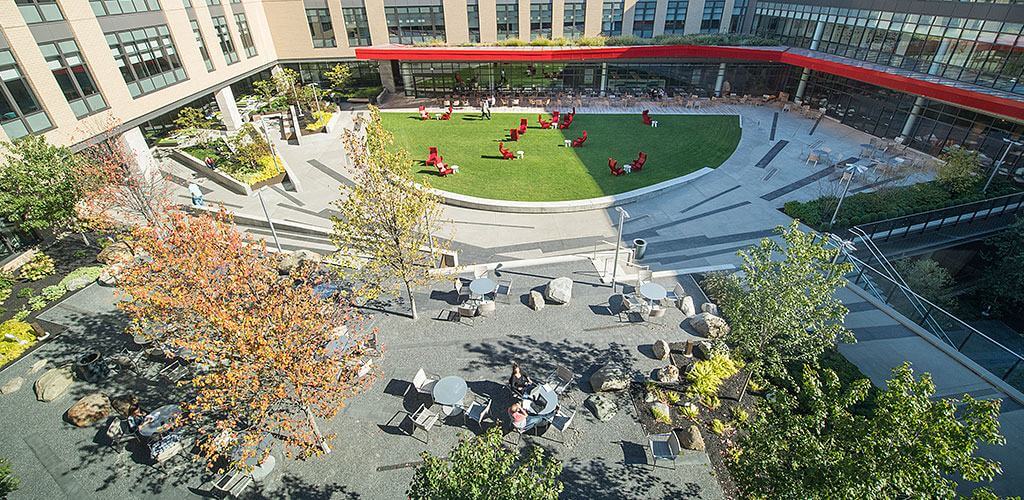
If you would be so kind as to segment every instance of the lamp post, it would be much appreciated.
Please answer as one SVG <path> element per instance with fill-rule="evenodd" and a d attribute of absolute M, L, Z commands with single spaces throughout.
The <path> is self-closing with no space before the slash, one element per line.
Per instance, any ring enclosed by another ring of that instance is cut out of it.
<path fill-rule="evenodd" d="M 624 221 L 625 219 L 631 217 L 622 207 L 615 207 L 615 210 L 619 213 L 618 232 L 614 257 L 612 275 L 612 282 L 611 284 L 613 295 L 616 291 L 616 287 L 617 267 L 622 237 Z"/>
<path fill-rule="evenodd" d="M 856 173 L 863 173 L 868 167 L 856 165 L 850 165 L 843 174 L 841 182 L 845 181 L 845 186 L 842 195 L 841 195 L 834 212 L 830 220 L 828 227 L 831 229 L 836 220 L 840 208 L 849 191 L 852 180 Z"/>
<path fill-rule="evenodd" d="M 983 188 L 982 192 L 985 193 L 998 171 L 1002 166 L 1009 151 L 1014 146 L 1022 146 L 1024 143 L 1006 138 L 1001 139 L 1007 144 L 1006 148 L 998 161 L 993 166 L 993 168 Z"/>
<path fill-rule="evenodd" d="M 274 239 L 275 244 L 279 252 L 283 252 L 276 230 L 270 217 L 262 194 L 265 187 L 257 190 L 257 194 Z"/>
<path fill-rule="evenodd" d="M 321 108 L 318 97 L 318 91 L 317 91 L 319 84 L 318 82 L 313 82 L 310 84 L 313 88 L 313 93 L 316 105 L 317 111 L 317 112 L 321 112 Z"/>

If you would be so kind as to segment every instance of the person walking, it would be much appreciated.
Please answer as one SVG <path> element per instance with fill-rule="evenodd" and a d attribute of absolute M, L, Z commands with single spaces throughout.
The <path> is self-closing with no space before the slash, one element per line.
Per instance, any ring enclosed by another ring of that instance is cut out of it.
<path fill-rule="evenodd" d="M 199 186 L 194 182 L 189 182 L 188 189 L 191 195 L 193 207 L 204 207 L 205 205 L 202 192 Z"/>
<path fill-rule="evenodd" d="M 482 118 L 485 119 L 490 120 L 491 118 L 490 103 L 489 99 L 485 98 L 481 104 L 482 114 Z"/>

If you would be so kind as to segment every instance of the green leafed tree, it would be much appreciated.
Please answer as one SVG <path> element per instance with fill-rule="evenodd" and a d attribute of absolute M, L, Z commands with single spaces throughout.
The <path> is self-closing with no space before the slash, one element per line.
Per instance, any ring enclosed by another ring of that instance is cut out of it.
<path fill-rule="evenodd" d="M 3 164 L 0 168 L 0 217 L 24 231 L 51 229 L 58 232 L 74 228 L 77 222 L 76 206 L 83 198 L 84 194 L 79 174 L 83 163 L 82 158 L 66 147 L 49 144 L 42 135 L 29 135 L 10 143 L 0 143 Z"/>
<path fill-rule="evenodd" d="M 981 165 L 979 152 L 960 148 L 949 148 L 942 157 L 945 163 L 938 167 L 937 180 L 947 188 L 955 197 L 968 193 L 977 185 L 980 178 Z"/>
<path fill-rule="evenodd" d="M 784 244 L 767 238 L 749 249 L 740 252 L 742 273 L 731 275 L 728 279 L 734 281 L 721 286 L 744 292 L 730 294 L 731 299 L 720 305 L 730 321 L 731 331 L 726 339 L 747 364 L 749 372 L 743 387 L 744 394 L 750 377 L 788 379 L 787 364 L 794 363 L 816 364 L 820 355 L 827 349 L 835 346 L 837 339 L 850 342 L 856 340 L 843 324 L 847 309 L 836 296 L 836 291 L 845 285 L 843 275 L 850 271 L 850 263 L 834 263 L 838 250 L 828 247 L 813 234 L 802 232 L 795 221 L 789 228 L 778 228 Z"/>
<path fill-rule="evenodd" d="M 327 71 L 324 74 L 332 88 L 339 91 L 347 89 L 352 77 L 350 66 L 340 63 L 335 65 Z"/>
<path fill-rule="evenodd" d="M 413 320 L 418 317 L 413 289 L 434 282 L 429 270 L 436 266 L 437 253 L 446 249 L 446 245 L 433 239 L 440 227 L 440 207 L 438 198 L 425 186 L 416 186 L 409 171 L 412 161 L 407 151 L 394 148 L 392 136 L 382 126 L 378 109 L 371 106 L 371 119 L 367 125 L 365 142 L 356 133 L 346 132 L 343 144 L 360 176 L 354 187 L 342 186 L 342 199 L 335 203 L 343 217 L 334 219 L 333 241 L 343 253 L 357 258 L 361 261 L 353 277 L 363 286 L 355 292 L 365 299 L 373 300 L 386 291 L 407 294 Z"/>
<path fill-rule="evenodd" d="M 948 308 L 955 301 L 951 298 L 952 286 L 954 281 L 950 272 L 933 259 L 924 259 L 909 259 L 896 262 L 895 266 L 911 290 L 928 300 L 944 308 Z"/>
<path fill-rule="evenodd" d="M 1008 229 L 986 240 L 988 248 L 981 254 L 986 263 L 981 280 L 982 285 L 979 289 L 979 294 L 992 308 L 995 313 L 1004 314 L 1020 311 L 1024 304 L 1024 294 L 1020 294 L 1024 287 L 1024 218 L 1019 218 L 1015 224 Z"/>
<path fill-rule="evenodd" d="M 7 498 L 8 494 L 12 493 L 18 489 L 20 485 L 19 479 L 15 476 L 8 460 L 4 458 L 0 458 L 0 498 Z"/>
<path fill-rule="evenodd" d="M 408 494 L 410 499 L 452 499 L 511 500 L 515 499 L 552 500 L 557 499 L 564 486 L 558 479 L 563 465 L 546 453 L 542 448 L 533 446 L 522 456 L 517 449 L 508 449 L 502 442 L 502 435 L 499 428 L 495 427 L 481 435 L 462 438 L 452 450 L 447 460 L 424 451 L 422 455 L 424 463 L 416 469 Z"/>
<path fill-rule="evenodd" d="M 957 484 L 954 477 L 960 476 L 969 481 L 989 481 L 1002 471 L 998 462 L 976 455 L 980 444 L 1001 444 L 1005 441 L 999 432 L 999 400 L 977 400 L 966 394 L 961 400 L 933 398 L 936 387 L 927 373 L 916 379 L 908 363 L 894 369 L 885 389 L 879 393 L 873 413 L 859 414 L 851 409 L 867 397 L 870 383 L 860 379 L 843 388 L 836 374 L 829 369 L 819 373 L 811 367 L 805 367 L 800 388 L 792 394 L 784 390 L 762 401 L 738 442 L 739 450 L 731 472 L 738 484 L 750 498 L 818 499 L 833 498 L 883 499 L 894 498 L 955 498 Z"/>
<path fill-rule="evenodd" d="M 197 135 L 200 130 L 215 128 L 217 121 L 207 118 L 205 112 L 200 109 L 192 107 L 185 107 L 180 109 L 174 121 L 174 123 L 179 132 L 188 135 Z"/>

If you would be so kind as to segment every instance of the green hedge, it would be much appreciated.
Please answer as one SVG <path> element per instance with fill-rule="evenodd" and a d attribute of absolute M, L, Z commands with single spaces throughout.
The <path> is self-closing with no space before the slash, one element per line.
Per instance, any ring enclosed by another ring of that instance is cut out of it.
<path fill-rule="evenodd" d="M 965 195 L 957 197 L 939 183 L 934 181 L 905 186 L 884 189 L 874 192 L 864 192 L 846 196 L 833 229 L 849 227 L 962 204 L 1013 193 L 1020 190 L 1007 179 L 996 179 L 990 187 L 987 193 L 980 193 L 980 181 L 978 188 Z M 792 201 L 785 203 L 783 211 L 788 215 L 819 231 L 827 230 L 827 224 L 836 206 L 836 197 L 828 196 L 806 202 Z"/>

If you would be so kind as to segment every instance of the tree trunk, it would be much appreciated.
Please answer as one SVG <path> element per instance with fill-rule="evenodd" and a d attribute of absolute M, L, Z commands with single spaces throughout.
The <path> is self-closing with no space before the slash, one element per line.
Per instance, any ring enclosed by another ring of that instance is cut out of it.
<path fill-rule="evenodd" d="M 311 410 L 307 405 L 302 409 L 304 409 L 309 423 L 323 451 L 328 454 L 331 453 L 331 449 L 324 438 L 316 422 L 313 414 Z"/>
<path fill-rule="evenodd" d="M 83 242 L 87 247 L 91 247 L 91 243 L 86 234 L 84 230 L 80 232 L 81 239 L 82 237 Z"/>
<path fill-rule="evenodd" d="M 406 281 L 405 285 L 409 299 L 411 310 L 411 318 L 416 321 L 418 318 L 415 299 L 409 283 L 410 282 Z"/>
<path fill-rule="evenodd" d="M 741 390 L 737 403 L 738 405 L 741 404 L 745 395 L 754 370 L 749 370 L 746 376 L 743 384 Z"/>

